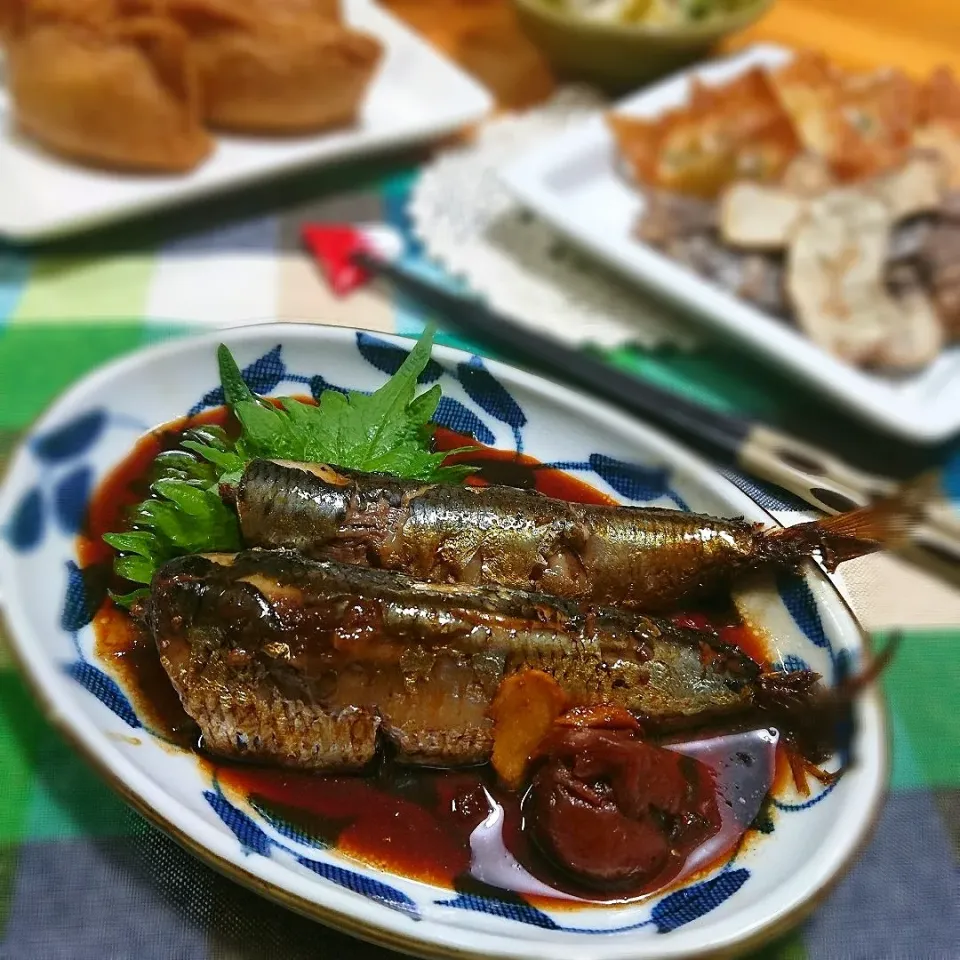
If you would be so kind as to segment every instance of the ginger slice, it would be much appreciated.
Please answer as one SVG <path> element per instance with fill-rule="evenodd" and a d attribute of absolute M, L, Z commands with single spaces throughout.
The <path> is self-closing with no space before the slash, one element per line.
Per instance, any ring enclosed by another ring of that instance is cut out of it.
<path fill-rule="evenodd" d="M 568 706 L 568 698 L 554 678 L 542 671 L 526 669 L 507 678 L 503 681 L 489 712 L 494 722 L 492 764 L 502 782 L 511 789 L 517 789 L 523 784 L 529 760 L 541 742 L 553 727 L 555 722 Z"/>

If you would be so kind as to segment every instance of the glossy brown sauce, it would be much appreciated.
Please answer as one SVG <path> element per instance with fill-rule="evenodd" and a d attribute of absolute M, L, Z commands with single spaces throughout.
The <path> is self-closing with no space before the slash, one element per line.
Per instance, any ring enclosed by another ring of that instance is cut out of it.
<path fill-rule="evenodd" d="M 615 505 L 617 501 L 567 472 L 549 467 L 534 458 L 524 454 L 482 446 L 478 450 L 450 456 L 447 461 L 452 464 L 463 464 L 476 467 L 478 471 L 466 481 L 474 486 L 504 485 L 537 491 L 547 496 L 571 502 L 601 505 Z M 432 444 L 437 451 L 450 450 L 477 442 L 472 437 L 461 435 L 444 428 L 437 428 Z"/>
<path fill-rule="evenodd" d="M 690 752 L 708 766 L 697 793 L 717 793 L 721 829 L 699 849 L 680 849 L 662 873 L 641 887 L 605 892 L 584 888 L 550 863 L 529 840 L 520 796 L 502 789 L 489 766 L 461 770 L 443 771 L 405 767 L 384 759 L 370 776 L 326 776 L 217 762 L 210 765 L 222 788 L 230 795 L 249 801 L 265 818 L 279 820 L 323 846 L 336 846 L 337 852 L 415 879 L 479 893 L 492 890 L 520 893 L 530 902 L 552 901 L 551 906 L 588 900 L 611 902 L 631 901 L 710 869 L 729 854 L 740 841 L 767 794 L 774 774 L 774 741 L 753 731 L 730 736 L 721 744 L 705 739 L 675 746 L 678 752 Z M 746 809 L 739 801 L 747 796 Z"/>
<path fill-rule="evenodd" d="M 672 748 L 700 759 L 711 771 L 697 789 L 716 791 L 722 820 L 718 833 L 699 849 L 678 851 L 667 870 L 642 888 L 605 894 L 583 888 L 552 867 L 530 842 L 524 827 L 521 797 L 501 789 L 488 766 L 457 771 L 438 771 L 405 767 L 384 758 L 369 776 L 327 776 L 243 765 L 202 754 L 196 724 L 185 714 L 160 662 L 155 644 L 106 597 L 94 621 L 98 655 L 122 684 L 142 718 L 155 734 L 180 747 L 193 750 L 226 792 L 253 804 L 265 818 L 281 821 L 322 846 L 335 846 L 339 853 L 396 873 L 465 891 L 516 891 L 529 901 L 548 899 L 555 905 L 583 900 L 631 900 L 709 869 L 739 843 L 775 781 L 775 743 L 765 731 L 746 731 L 718 740 L 707 735 Z M 101 541 L 103 533 L 123 529 L 128 509 L 149 494 L 149 467 L 158 453 L 177 446 L 181 432 L 201 424 L 217 424 L 232 429 L 228 412 L 222 408 L 163 426 L 142 439 L 97 489 L 77 551 L 82 568 L 98 572 L 96 579 L 122 590 L 129 586 L 111 581 L 112 550 Z M 479 485 L 507 484 L 536 490 L 549 496 L 583 503 L 614 504 L 614 500 L 576 477 L 508 451 L 483 448 L 450 459 L 479 468 L 468 482 Z M 725 641 L 741 646 L 754 659 L 766 661 L 765 645 L 725 607 L 703 612 L 677 614 L 678 622 L 713 626 Z M 441 428 L 435 434 L 435 449 L 448 450 L 474 441 Z M 742 808 L 744 794 L 752 799 Z"/>
<path fill-rule="evenodd" d="M 139 629 L 127 614 L 107 599 L 95 617 L 93 624 L 96 640 L 96 654 L 117 678 L 135 707 L 138 717 L 159 737 L 179 747 L 192 750 L 196 748 L 199 740 L 199 728 L 186 713 L 161 663 L 155 643 L 147 633 Z"/>

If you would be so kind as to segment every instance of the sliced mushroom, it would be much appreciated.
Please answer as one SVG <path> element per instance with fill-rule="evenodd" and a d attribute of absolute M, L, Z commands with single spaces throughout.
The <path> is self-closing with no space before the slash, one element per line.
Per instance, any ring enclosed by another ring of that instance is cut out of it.
<path fill-rule="evenodd" d="M 884 270 L 887 259 L 892 214 L 884 200 L 854 189 L 832 191 L 809 205 L 809 215 L 795 234 L 788 253 L 787 289 L 800 325 L 814 341 L 835 355 L 855 364 L 911 371 L 935 358 L 943 343 L 943 327 L 929 297 L 918 287 L 895 297 L 884 286 Z"/>
<path fill-rule="evenodd" d="M 888 324 L 882 315 L 892 308 L 892 301 L 883 288 L 880 278 L 886 251 L 885 235 L 886 209 L 877 201 L 866 201 L 875 220 L 862 216 L 868 228 L 860 232 L 839 213 L 830 214 L 821 203 L 820 215 L 812 215 L 797 229 L 787 255 L 786 289 L 800 326 L 813 341 L 831 353 L 851 362 L 860 363 L 874 355 L 884 340 Z"/>
<path fill-rule="evenodd" d="M 697 234 L 670 245 L 684 247 L 679 257 L 722 285 L 755 302 L 771 301 L 769 281 L 778 269 L 773 253 L 787 248 L 783 291 L 800 327 L 823 349 L 853 364 L 903 370 L 916 369 L 936 357 L 947 331 L 960 337 L 960 265 L 960 252 L 944 257 L 933 238 L 941 231 L 932 227 L 956 194 L 947 194 L 948 168 L 942 152 L 918 152 L 897 170 L 860 186 L 829 187 L 832 175 L 809 156 L 795 159 L 779 188 L 745 181 L 729 187 L 720 201 L 719 233 L 728 254 L 736 257 L 733 271 L 720 267 L 711 235 Z M 957 221 L 954 225 L 960 241 L 960 202 L 955 202 Z M 752 261 L 745 251 L 768 255 Z M 895 225 L 908 221 L 894 234 Z"/>
<path fill-rule="evenodd" d="M 887 205 L 880 200 L 854 189 L 838 189 L 809 202 L 808 207 L 808 221 L 819 226 L 824 236 L 836 245 L 838 265 L 842 270 L 841 277 L 847 282 L 857 284 L 868 282 L 879 283 L 888 250 L 891 219 Z"/>
<path fill-rule="evenodd" d="M 889 328 L 888 335 L 876 360 L 878 365 L 904 371 L 918 369 L 935 359 L 944 345 L 944 326 L 933 303 L 927 293 L 918 286 L 897 299 L 898 315 Z"/>
<path fill-rule="evenodd" d="M 744 182 L 733 186 L 722 196 L 720 211 L 720 227 L 723 238 L 729 244 L 750 249 L 781 249 L 789 243 L 791 235 L 803 218 L 806 205 L 804 200 L 776 187 L 770 187 Z"/>
<path fill-rule="evenodd" d="M 916 156 L 899 170 L 875 181 L 868 189 L 887 204 L 894 221 L 938 210 L 944 198 L 947 177 L 944 161 L 938 156 Z"/>
<path fill-rule="evenodd" d="M 732 245 L 749 249 L 764 250 L 780 249 L 789 244 L 791 235 L 810 210 L 807 203 L 816 204 L 830 198 L 829 203 L 841 202 L 836 198 L 872 195 L 888 208 L 888 220 L 895 221 L 937 210 L 943 201 L 945 188 L 945 172 L 942 159 L 932 156 L 918 156 L 894 173 L 878 179 L 871 184 L 858 189 L 852 188 L 815 191 L 815 182 L 830 182 L 816 173 L 816 160 L 805 157 L 806 170 L 795 160 L 789 180 L 780 188 L 742 182 L 728 189 L 721 200 L 720 226 L 723 239 Z"/>
<path fill-rule="evenodd" d="M 931 152 L 941 157 L 947 168 L 948 186 L 950 190 L 960 190 L 960 131 L 950 125 L 943 123 L 935 123 L 920 128 L 913 133 L 913 145 L 922 150 Z"/>
<path fill-rule="evenodd" d="M 636 228 L 638 238 L 657 247 L 662 247 L 675 239 L 713 231 L 717 220 L 717 206 L 714 202 L 680 194 L 651 190 L 646 193 L 645 206 Z"/>
<path fill-rule="evenodd" d="M 809 197 L 817 196 L 836 186 L 836 179 L 826 160 L 822 156 L 806 153 L 798 156 L 789 164 L 784 173 L 781 184 L 784 189 L 798 196 Z"/>
<path fill-rule="evenodd" d="M 887 210 L 881 202 L 856 195 L 851 191 L 837 191 L 810 204 L 810 215 L 796 232 L 788 252 L 787 289 L 800 326 L 820 346 L 852 362 L 861 362 L 875 354 L 884 338 L 887 324 L 882 315 L 891 305 L 881 283 L 882 270 L 886 255 Z"/>

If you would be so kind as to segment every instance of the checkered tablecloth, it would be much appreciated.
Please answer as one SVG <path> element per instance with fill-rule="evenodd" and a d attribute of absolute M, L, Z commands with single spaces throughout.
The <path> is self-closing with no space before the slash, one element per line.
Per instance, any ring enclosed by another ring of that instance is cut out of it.
<path fill-rule="evenodd" d="M 319 321 L 407 333 L 419 332 L 425 318 L 415 307 L 373 287 L 339 302 L 329 294 L 297 241 L 304 221 L 386 222 L 410 235 L 403 211 L 416 166 L 395 163 L 368 165 L 326 177 L 308 176 L 277 190 L 212 204 L 31 254 L 0 248 L 0 456 L 6 456 L 28 424 L 63 387 L 103 361 L 146 344 L 214 324 L 273 318 Z M 388 952 L 355 941 L 269 904 L 205 868 L 122 804 L 45 722 L 21 681 L 0 636 L 0 956 L 5 960 L 228 960 L 372 957 L 388 960 Z M 859 864 L 804 926 L 760 955 L 781 960 L 958 960 L 960 956 L 960 666 L 960 592 L 892 558 L 870 558 L 851 565 L 846 580 L 863 619 L 875 634 L 903 627 L 906 639 L 883 681 L 892 706 L 895 756 L 891 794 L 874 840 Z M 624 350 L 610 360 L 722 407 L 759 412 L 777 421 L 816 402 L 730 350 L 714 346 L 692 355 L 651 355 Z M 775 503 L 782 517 L 790 518 L 790 505 Z M 411 240 L 410 261 L 421 257 Z"/>

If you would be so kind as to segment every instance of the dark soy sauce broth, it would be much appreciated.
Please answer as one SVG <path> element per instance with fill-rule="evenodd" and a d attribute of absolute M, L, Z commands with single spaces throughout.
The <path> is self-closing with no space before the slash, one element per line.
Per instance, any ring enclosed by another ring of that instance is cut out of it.
<path fill-rule="evenodd" d="M 554 907 L 586 901 L 628 901 L 679 882 L 710 868 L 733 850 L 761 812 L 770 791 L 781 778 L 776 731 L 752 729 L 718 735 L 706 734 L 664 745 L 700 761 L 709 770 L 699 789 L 715 791 L 721 826 L 711 838 L 694 849 L 680 851 L 663 874 L 639 888 L 604 893 L 584 887 L 552 866 L 527 839 L 521 796 L 502 789 L 489 766 L 444 771 L 405 767 L 384 756 L 366 776 L 321 775 L 234 763 L 203 754 L 197 725 L 187 716 L 161 664 L 153 640 L 106 597 L 106 587 L 129 589 L 111 575 L 112 550 L 101 540 L 102 534 L 124 528 L 127 510 L 149 494 L 149 467 L 159 452 L 177 447 L 182 431 L 205 423 L 233 428 L 228 410 L 220 408 L 164 426 L 144 437 L 102 483 L 90 504 L 86 528 L 78 543 L 78 555 L 89 584 L 94 584 L 104 597 L 94 622 L 98 655 L 118 678 L 151 731 L 178 747 L 194 751 L 227 793 L 248 802 L 268 820 L 281 821 L 314 842 L 388 871 L 464 891 L 520 895 L 529 901 L 549 900 Z M 484 447 L 451 459 L 479 468 L 468 482 L 479 485 L 502 484 L 532 489 L 552 497 L 592 504 L 612 504 L 618 502 L 578 478 L 521 454 Z M 739 646 L 754 659 L 766 660 L 765 644 L 726 606 L 677 615 L 680 622 L 713 626 L 725 641 Z M 440 428 L 435 435 L 436 450 L 448 450 L 475 441 Z"/>

